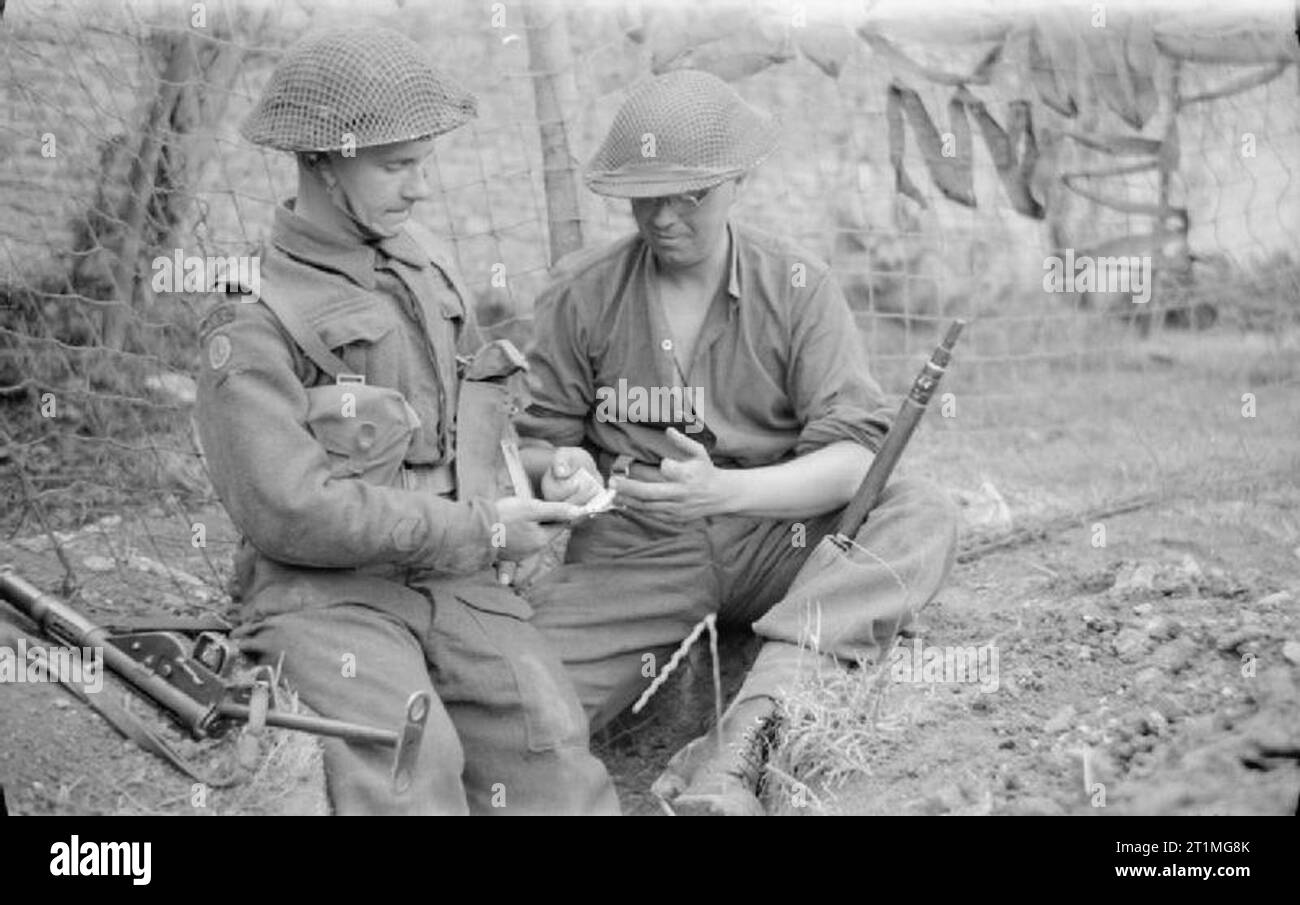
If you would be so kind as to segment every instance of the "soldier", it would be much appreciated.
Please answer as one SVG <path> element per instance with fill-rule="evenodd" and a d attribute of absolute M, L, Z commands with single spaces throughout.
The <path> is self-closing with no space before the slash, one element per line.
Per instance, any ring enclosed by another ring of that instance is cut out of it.
<path fill-rule="evenodd" d="M 337 813 L 618 813 L 617 800 L 604 766 L 588 751 L 588 723 L 558 660 L 531 625 L 528 603 L 496 582 L 491 569 L 498 559 L 515 560 L 541 547 L 575 511 L 570 504 L 518 498 L 503 492 L 501 452 L 513 378 L 523 360 L 507 343 L 481 348 L 471 298 L 445 250 L 408 218 L 413 204 L 430 194 L 422 169 L 436 137 L 475 116 L 476 100 L 433 68 L 413 42 L 387 29 L 332 30 L 304 40 L 287 52 L 242 130 L 248 140 L 297 155 L 298 195 L 277 209 L 270 240 L 261 251 L 261 298 L 219 305 L 204 319 L 197 422 L 212 481 L 243 538 L 236 559 L 235 589 L 243 605 L 238 636 L 243 650 L 282 667 L 307 704 L 326 717 L 385 726 L 401 724 L 408 695 L 426 690 L 433 701 L 413 782 L 402 794 L 389 781 L 391 751 L 372 745 L 324 741 L 329 795 Z"/>
<path fill-rule="evenodd" d="M 551 446 L 564 447 L 564 473 L 576 465 L 608 481 L 626 507 L 575 527 L 564 564 L 533 587 L 534 623 L 554 641 L 596 728 L 629 704 L 692 626 L 709 613 L 751 627 L 766 642 L 723 722 L 721 752 L 701 738 L 676 755 L 654 789 L 681 813 L 762 814 L 755 790 L 779 701 L 804 669 L 878 655 L 899 627 L 940 588 L 954 560 L 956 511 L 948 496 L 914 478 L 894 481 L 855 540 L 863 554 L 805 575 L 797 593 L 790 584 L 857 488 L 890 424 L 891 408 L 868 371 L 854 318 L 827 267 L 792 243 L 733 221 L 730 214 L 746 173 L 773 152 L 778 134 L 774 120 L 745 103 L 727 84 L 705 72 L 676 71 L 646 81 L 630 93 L 588 169 L 586 183 L 596 193 L 629 199 L 638 233 L 607 248 L 570 255 L 536 305 L 536 344 L 530 355 L 533 401 L 516 425 L 526 440 L 529 471 L 540 474 L 552 463 Z M 580 443 L 595 454 L 577 463 L 570 449 Z M 583 504 L 591 491 L 570 497 Z"/>

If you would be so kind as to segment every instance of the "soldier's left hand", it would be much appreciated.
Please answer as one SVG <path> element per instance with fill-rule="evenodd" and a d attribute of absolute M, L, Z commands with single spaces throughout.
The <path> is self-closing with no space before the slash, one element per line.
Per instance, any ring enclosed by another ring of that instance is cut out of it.
<path fill-rule="evenodd" d="M 690 520 L 725 513 L 731 496 L 726 487 L 725 472 L 714 465 L 705 447 L 672 427 L 666 431 L 667 438 L 682 452 L 682 458 L 664 458 L 659 466 L 663 482 L 646 482 L 620 477 L 612 478 L 609 486 L 618 493 L 618 501 L 630 510 L 641 511 L 672 519 Z"/>

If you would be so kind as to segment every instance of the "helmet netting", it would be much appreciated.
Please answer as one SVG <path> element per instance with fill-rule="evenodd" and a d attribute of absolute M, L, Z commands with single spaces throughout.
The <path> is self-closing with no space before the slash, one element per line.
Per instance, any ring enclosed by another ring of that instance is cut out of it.
<path fill-rule="evenodd" d="M 603 143 L 587 168 L 586 183 L 597 193 L 627 197 L 639 197 L 672 194 L 706 188 L 744 173 L 767 157 L 775 147 L 777 135 L 776 119 L 747 104 L 729 85 L 707 72 L 679 69 L 647 81 L 633 90 L 620 108 Z"/>
<path fill-rule="evenodd" d="M 369 27 L 331 30 L 306 39 L 291 48 L 272 75 L 255 110 L 242 125 L 242 134 L 253 143 L 288 151 L 329 151 L 406 141 L 451 131 L 476 115 L 476 98 L 430 64 L 418 46 L 398 31 Z"/>

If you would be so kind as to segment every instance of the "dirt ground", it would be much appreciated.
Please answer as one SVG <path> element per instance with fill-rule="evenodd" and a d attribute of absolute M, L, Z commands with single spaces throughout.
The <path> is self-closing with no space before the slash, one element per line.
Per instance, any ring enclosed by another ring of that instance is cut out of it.
<path fill-rule="evenodd" d="M 327 814 L 320 747 L 312 737 L 268 729 L 258 743 L 259 757 L 246 768 L 239 760 L 237 732 L 219 741 L 194 741 L 110 675 L 101 694 L 121 703 L 190 760 L 204 781 L 189 778 L 120 736 L 105 720 L 56 684 L 0 684 L 0 780 L 10 814 Z M 128 518 L 110 516 L 59 537 L 67 556 L 88 583 L 70 600 L 78 610 L 100 625 L 111 625 L 143 618 L 202 615 L 227 611 L 207 559 L 188 542 L 188 532 L 156 508 Z M 0 563 L 12 564 L 23 577 L 40 588 L 58 595 L 63 573 L 46 537 L 36 534 L 0 544 Z M 191 513 L 210 528 L 215 569 L 223 569 L 233 530 L 219 509 Z M 9 610 L 0 619 L 0 629 L 16 627 L 26 632 L 34 628 Z M 49 643 L 28 634 L 28 643 Z"/>
<path fill-rule="evenodd" d="M 1300 628 L 1295 617 L 1300 584 L 1300 491 L 1295 486 L 1261 493 L 1172 502 L 1108 520 L 1109 536 L 1124 538 L 1124 557 L 1094 546 L 1084 527 L 957 566 L 952 581 L 899 643 L 998 647 L 997 685 L 894 682 L 887 665 L 858 673 L 839 689 L 865 685 L 865 693 L 818 694 L 818 709 L 791 738 L 814 742 L 815 755 L 777 756 L 779 766 L 802 773 L 834 774 L 831 782 L 769 777 L 764 800 L 771 814 L 1291 814 L 1300 804 Z M 637 814 L 662 813 L 647 788 L 677 747 L 709 726 L 713 706 L 708 657 L 694 657 L 694 674 L 664 688 L 662 704 L 640 719 L 625 716 L 597 742 L 618 779 L 626 809 Z M 724 647 L 724 662 L 734 674 L 754 647 L 734 637 Z"/>
<path fill-rule="evenodd" d="M 1294 547 L 1300 492 L 1294 486 L 1255 495 L 1181 501 L 1115 518 L 1108 525 L 1111 536 L 1127 537 L 1122 558 L 1092 545 L 1084 528 L 959 567 L 952 585 L 927 609 L 914 635 L 932 644 L 982 645 L 992 640 L 1000 652 L 996 692 L 969 684 L 906 685 L 882 676 L 880 718 L 864 725 L 860 761 L 839 788 L 815 789 L 828 812 L 884 814 L 1291 814 L 1300 804 L 1300 638 L 1295 614 L 1300 582 L 1300 551 Z M 772 796 L 771 811 L 798 812 L 797 786 L 787 783 Z"/>
<path fill-rule="evenodd" d="M 1300 491 L 1294 486 L 1178 501 L 1116 517 L 1108 523 L 1109 538 L 1124 538 L 1124 557 L 1094 546 L 1084 527 L 957 566 L 951 584 L 926 610 L 902 644 L 998 645 L 998 688 L 990 693 L 977 685 L 895 683 L 883 667 L 856 674 L 879 698 L 876 714 L 842 714 L 840 731 L 856 733 L 857 760 L 837 765 L 837 783 L 768 781 L 767 805 L 775 813 L 931 814 L 1042 813 L 1282 814 L 1294 812 L 1300 793 L 1300 628 L 1295 617 L 1300 581 Z M 0 773 L 11 813 L 324 813 L 316 744 L 288 733 L 276 734 L 272 756 L 233 790 L 211 789 L 196 808 L 194 782 L 118 737 L 101 719 L 56 686 L 33 684 L 0 689 Z M 701 645 L 640 716 L 626 715 L 595 740 L 614 773 L 625 807 L 632 814 L 662 813 L 647 788 L 676 748 L 708 727 L 714 707 L 708 647 Z M 196 744 L 153 721 L 206 768 L 224 775 L 234 759 L 232 742 Z M 724 688 L 732 690 L 755 644 L 731 634 L 723 638 Z M 40 557 L 11 546 L 5 557 L 30 571 Z"/>
<path fill-rule="evenodd" d="M 1240 338 L 1226 337 L 1218 360 L 1210 346 L 1188 342 L 1168 366 L 1054 390 L 1050 401 L 1013 400 L 1039 410 L 1033 430 L 945 433 L 942 421 L 927 422 L 906 465 L 957 491 L 987 479 L 1002 490 L 1019 527 L 1047 524 L 1050 513 L 1079 515 L 1026 541 L 964 560 L 899 644 L 997 648 L 996 689 L 975 683 L 899 682 L 885 664 L 845 672 L 797 697 L 763 791 L 769 812 L 784 814 L 1290 814 L 1300 798 L 1300 509 L 1294 427 L 1300 417 L 1294 351 L 1275 359 L 1243 357 Z M 327 812 L 318 745 L 309 737 L 270 731 L 260 743 L 261 759 L 230 788 L 202 787 L 119 737 L 102 719 L 56 686 L 0 684 L 0 779 L 11 814 L 274 814 Z M 99 621 L 223 611 L 218 579 L 228 571 L 233 530 L 218 506 L 184 513 L 171 504 L 106 516 L 59 537 L 65 554 L 84 583 L 72 603 Z M 641 715 L 626 714 L 593 741 L 616 779 L 626 812 L 648 816 L 665 812 L 647 791 L 672 752 L 710 726 L 715 700 L 707 645 L 699 645 Z M 36 585 L 56 593 L 64 568 L 30 519 L 14 537 L 0 541 L 0 563 L 11 563 Z M 228 776 L 236 765 L 236 741 L 191 743 L 137 701 L 133 707 L 213 775 Z M 723 638 L 723 693 L 734 691 L 756 644 L 734 634 Z M 1104 519 L 1105 545 L 1097 544 L 1096 520 L 1083 516 L 1101 500 L 1131 497 L 1140 489 L 1153 501 Z M 1265 416 L 1245 423 L 1238 412 L 1241 387 L 1255 387 Z M 1280 362 L 1266 384 L 1243 375 L 1261 361 Z M 207 547 L 192 546 L 191 523 L 206 526 Z M 966 551 L 998 531 L 967 530 Z M 1144 394 L 1158 403 L 1144 408 L 1131 402 Z"/>

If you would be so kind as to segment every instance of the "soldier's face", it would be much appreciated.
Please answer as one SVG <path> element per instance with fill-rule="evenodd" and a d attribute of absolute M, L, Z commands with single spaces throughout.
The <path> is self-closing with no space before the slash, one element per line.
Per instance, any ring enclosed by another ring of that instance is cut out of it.
<path fill-rule="evenodd" d="M 659 198 L 631 199 L 632 212 L 642 236 L 649 245 L 659 264 L 669 269 L 689 267 L 708 259 L 725 239 L 725 225 L 738 190 L 739 181 L 729 181 L 713 188 L 702 195 L 695 193 L 699 203 L 696 207 L 687 196 L 670 196 Z"/>
<path fill-rule="evenodd" d="M 331 154 L 329 160 L 331 168 L 359 219 L 382 233 L 395 233 L 408 218 L 415 203 L 428 197 L 431 191 L 424 174 L 424 163 L 433 150 L 433 138 L 358 149 L 355 156 L 344 156 L 340 153 Z"/>

